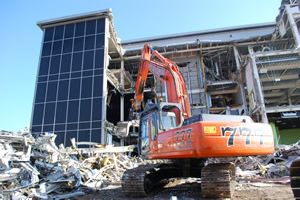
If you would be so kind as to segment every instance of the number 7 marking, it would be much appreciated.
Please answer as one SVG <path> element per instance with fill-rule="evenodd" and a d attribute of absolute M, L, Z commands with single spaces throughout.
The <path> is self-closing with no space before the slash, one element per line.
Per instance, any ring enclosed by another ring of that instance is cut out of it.
<path fill-rule="evenodd" d="M 237 128 L 226 127 L 226 128 L 223 127 L 221 128 L 222 136 L 225 136 L 227 131 L 228 132 L 230 133 L 227 144 L 229 145 L 227 146 L 232 146 L 234 143 L 234 136 L 235 138 Z"/>

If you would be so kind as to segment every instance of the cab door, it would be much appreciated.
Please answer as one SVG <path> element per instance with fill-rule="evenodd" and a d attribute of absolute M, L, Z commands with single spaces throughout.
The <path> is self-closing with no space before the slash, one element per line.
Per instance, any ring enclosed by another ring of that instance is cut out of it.
<path fill-rule="evenodd" d="M 150 153 L 150 149 L 149 132 L 149 115 L 144 115 L 140 120 L 140 128 L 139 141 L 139 145 L 140 153 L 145 156 L 146 156 Z"/>
<path fill-rule="evenodd" d="M 158 148 L 158 144 L 157 140 L 158 136 L 158 113 L 156 110 L 155 112 L 149 113 L 149 133 L 150 143 L 151 153 L 157 153 Z"/>

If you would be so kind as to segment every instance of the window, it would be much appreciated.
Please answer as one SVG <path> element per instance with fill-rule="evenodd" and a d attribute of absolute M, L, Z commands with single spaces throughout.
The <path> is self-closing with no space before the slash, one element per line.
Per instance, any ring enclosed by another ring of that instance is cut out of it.
<path fill-rule="evenodd" d="M 40 77 L 42 75 L 48 75 L 49 65 L 50 57 L 43 57 L 41 60 L 40 64 L 39 73 Z"/>
<path fill-rule="evenodd" d="M 74 33 L 74 24 L 67 24 L 65 27 L 64 38 L 68 38 L 73 37 Z"/>
<path fill-rule="evenodd" d="M 102 118 L 102 98 L 97 98 L 93 99 L 93 104 L 92 115 L 92 119 L 93 121 L 97 120 L 101 120 Z"/>
<path fill-rule="evenodd" d="M 53 37 L 54 29 L 54 27 L 50 27 L 52 28 L 48 28 L 45 30 L 44 41 L 44 42 L 49 41 L 51 41 Z"/>
<path fill-rule="evenodd" d="M 157 112 L 152 112 L 150 115 L 149 113 L 150 117 L 150 128 L 151 136 L 151 140 L 155 140 L 157 136 L 158 131 L 157 128 Z"/>
<path fill-rule="evenodd" d="M 68 113 L 68 117 L 67 122 L 78 122 L 78 116 L 79 104 L 79 100 L 74 100 L 76 101 L 69 101 Z"/>
<path fill-rule="evenodd" d="M 95 76 L 94 79 L 93 95 L 95 97 L 100 97 L 102 96 L 103 86 L 103 77 L 101 76 Z"/>
<path fill-rule="evenodd" d="M 87 21 L 86 24 L 86 35 L 95 34 L 96 24 L 96 20 L 89 20 L 91 21 Z"/>
<path fill-rule="evenodd" d="M 45 43 L 43 45 L 42 52 L 42 56 L 49 56 L 51 52 L 52 43 L 50 42 Z"/>
<path fill-rule="evenodd" d="M 80 38 L 75 38 L 74 43 L 74 51 L 82 51 L 83 49 L 83 42 L 84 38 L 82 37 L 78 37 Z"/>
<path fill-rule="evenodd" d="M 53 124 L 54 120 L 55 108 L 55 103 L 46 103 L 45 111 L 44 120 L 44 124 Z"/>
<path fill-rule="evenodd" d="M 141 120 L 141 136 L 140 134 L 141 140 L 141 153 L 145 155 L 146 154 L 149 152 L 149 147 L 150 143 L 149 142 L 148 132 L 149 128 L 148 123 L 148 115 L 144 116 Z"/>
<path fill-rule="evenodd" d="M 67 106 L 67 102 L 57 102 L 56 111 L 56 118 L 55 122 L 58 123 L 65 123 L 66 121 L 66 114 Z"/>
<path fill-rule="evenodd" d="M 80 121 L 90 121 L 91 115 L 91 99 L 83 99 L 85 100 L 81 100 L 80 103 Z"/>
<path fill-rule="evenodd" d="M 80 91 L 80 79 L 71 79 L 70 85 L 70 89 L 69 98 L 72 99 L 79 99 Z"/>
<path fill-rule="evenodd" d="M 68 92 L 69 84 L 69 80 L 63 80 L 59 82 L 58 97 L 56 98 L 60 101 L 61 100 L 67 100 L 68 98 Z"/>
<path fill-rule="evenodd" d="M 51 101 L 56 101 L 56 97 L 57 89 L 58 82 L 56 81 L 52 82 L 48 82 L 47 95 L 46 101 L 48 102 Z"/>
<path fill-rule="evenodd" d="M 99 50 L 96 50 L 95 57 L 95 68 L 97 69 L 101 68 L 99 69 L 103 68 L 104 64 L 104 53 L 103 49 Z"/>
<path fill-rule="evenodd" d="M 63 48 L 63 53 L 67 53 L 72 52 L 73 44 L 73 39 L 66 39 L 65 41 L 64 39 Z"/>
<path fill-rule="evenodd" d="M 32 124 L 34 125 L 38 125 L 42 124 L 44 109 L 44 104 L 36 104 L 34 107 L 34 112 Z"/>
<path fill-rule="evenodd" d="M 61 26 L 56 26 L 55 29 L 54 40 L 58 40 L 63 38 L 64 26 L 65 25 L 59 25 Z"/>
<path fill-rule="evenodd" d="M 36 91 L 35 103 L 40 103 L 45 101 L 45 99 L 46 87 L 47 83 L 38 83 Z"/>
<path fill-rule="evenodd" d="M 50 69 L 50 74 L 57 74 L 59 72 L 60 62 L 61 56 L 59 55 L 55 56 L 52 56 L 51 60 Z"/>
<path fill-rule="evenodd" d="M 71 54 L 64 54 L 62 57 L 60 72 L 62 73 L 66 72 L 70 72 L 71 58 Z"/>
<path fill-rule="evenodd" d="M 94 55 L 94 51 L 86 51 L 85 50 L 84 55 L 83 70 L 93 69 Z"/>
<path fill-rule="evenodd" d="M 105 39 L 104 34 L 99 34 L 97 35 L 96 36 L 96 46 L 97 50 L 99 48 L 104 48 L 104 43 Z"/>
<path fill-rule="evenodd" d="M 98 19 L 97 22 L 97 33 L 104 33 L 105 31 L 105 19 Z"/>
<path fill-rule="evenodd" d="M 89 78 L 83 78 L 82 81 L 81 96 L 81 98 L 87 98 L 92 97 L 92 81 L 93 81 L 92 77 L 87 77 Z"/>
<path fill-rule="evenodd" d="M 178 127 L 176 125 L 176 117 L 175 113 L 171 112 L 161 112 L 161 124 L 160 129 L 164 131 L 174 128 Z"/>
<path fill-rule="evenodd" d="M 84 141 L 89 142 L 90 140 L 90 130 L 80 130 L 78 133 L 78 141 Z"/>
<path fill-rule="evenodd" d="M 87 50 L 94 49 L 95 43 L 95 36 L 93 35 L 91 36 L 87 36 L 85 39 L 85 50 Z"/>
<path fill-rule="evenodd" d="M 62 41 L 56 41 L 53 43 L 52 54 L 53 55 L 61 54 L 62 46 Z"/>
<path fill-rule="evenodd" d="M 79 71 L 81 70 L 82 62 L 82 52 L 77 52 L 79 53 L 74 53 L 73 56 L 72 67 L 72 71 Z"/>
<path fill-rule="evenodd" d="M 101 143 L 101 138 L 102 130 L 100 129 L 92 129 L 91 134 L 92 141 L 96 142 Z"/>
<path fill-rule="evenodd" d="M 79 36 L 83 36 L 84 35 L 85 27 L 85 22 L 78 22 L 80 23 L 76 23 L 75 30 L 75 37 Z"/>

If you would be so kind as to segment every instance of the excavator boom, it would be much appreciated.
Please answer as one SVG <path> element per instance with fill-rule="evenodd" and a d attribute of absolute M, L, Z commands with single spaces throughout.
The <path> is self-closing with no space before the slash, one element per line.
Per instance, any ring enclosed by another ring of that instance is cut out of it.
<path fill-rule="evenodd" d="M 158 79 L 161 80 L 164 85 L 165 83 L 167 102 L 180 104 L 182 107 L 182 114 L 185 119 L 191 117 L 190 105 L 188 97 L 187 89 L 182 76 L 177 65 L 171 61 L 161 55 L 158 51 L 151 49 L 149 45 L 145 43 L 142 53 L 141 61 L 136 82 L 135 87 L 135 93 L 134 104 L 133 106 L 135 110 L 140 110 L 141 104 L 143 100 L 143 95 L 145 83 L 150 70 L 150 72 Z"/>

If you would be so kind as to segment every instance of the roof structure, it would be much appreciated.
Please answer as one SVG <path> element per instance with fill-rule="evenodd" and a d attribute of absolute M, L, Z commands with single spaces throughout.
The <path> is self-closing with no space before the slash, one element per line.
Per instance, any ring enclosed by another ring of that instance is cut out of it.
<path fill-rule="evenodd" d="M 47 20 L 41 21 L 36 24 L 42 29 L 49 27 L 54 26 L 61 24 L 74 23 L 74 21 L 76 22 L 88 20 L 94 18 L 108 17 L 108 18 L 112 19 L 112 9 L 108 8 L 108 9 L 101 10 L 84 13 L 73 15 L 63 17 Z"/>

